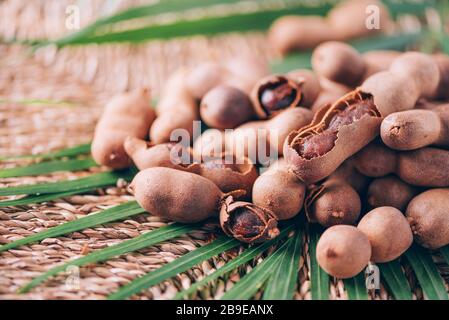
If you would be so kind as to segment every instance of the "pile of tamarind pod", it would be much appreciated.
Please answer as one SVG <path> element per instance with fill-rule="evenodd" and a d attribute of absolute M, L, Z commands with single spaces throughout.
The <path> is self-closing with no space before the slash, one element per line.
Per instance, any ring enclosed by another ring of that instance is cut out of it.
<path fill-rule="evenodd" d="M 269 30 L 268 37 L 271 47 L 280 54 L 284 55 L 292 51 L 310 49 L 314 48 L 320 43 L 333 40 L 344 41 L 356 38 L 366 37 L 372 35 L 389 32 L 392 27 L 392 22 L 388 9 L 384 6 L 380 0 L 345 0 L 336 5 L 328 14 L 326 17 L 316 16 L 298 16 L 296 15 L 284 16 L 275 20 Z"/>
<path fill-rule="evenodd" d="M 149 91 L 139 89 L 114 98 L 106 107 L 95 131 L 92 153 L 98 163 L 113 169 L 125 168 L 134 165 L 140 170 L 129 186 L 138 203 L 150 213 L 176 222 L 191 223 L 218 218 L 223 232 L 243 242 L 253 243 L 266 241 L 278 236 L 281 223 L 287 224 L 302 211 L 308 223 L 316 223 L 326 228 L 317 245 L 317 261 L 326 272 L 340 278 L 352 277 L 362 271 L 370 261 L 374 263 L 391 261 L 402 255 L 414 241 L 427 248 L 436 249 L 449 243 L 449 56 L 440 54 L 432 55 L 415 52 L 377 51 L 360 54 L 346 43 L 332 41 L 319 44 L 312 56 L 313 70 L 296 70 L 283 74 L 268 74 L 265 68 L 246 62 L 246 67 L 232 68 L 224 63 L 210 62 L 175 72 L 167 82 L 155 110 L 150 105 Z M 191 137 L 195 120 L 202 120 L 208 127 L 197 137 Z M 180 134 L 173 134 L 178 128 L 187 132 L 187 143 L 179 143 Z"/>

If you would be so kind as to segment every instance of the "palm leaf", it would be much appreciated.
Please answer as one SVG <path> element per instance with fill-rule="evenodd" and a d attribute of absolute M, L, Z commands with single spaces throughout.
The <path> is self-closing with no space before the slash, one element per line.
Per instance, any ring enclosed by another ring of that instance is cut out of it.
<path fill-rule="evenodd" d="M 50 277 L 59 273 L 71 266 L 82 266 L 88 264 L 104 261 L 113 257 L 144 248 L 179 236 L 194 231 L 198 226 L 175 224 L 171 225 L 159 228 L 157 230 L 146 233 L 135 238 L 104 249 L 99 250 L 87 255 L 55 267 L 35 278 L 19 290 L 20 293 L 25 293 L 46 280 Z"/>
<path fill-rule="evenodd" d="M 270 247 L 278 242 L 283 238 L 288 235 L 289 232 L 293 230 L 293 225 L 291 225 L 286 228 L 282 230 L 278 237 L 262 244 L 251 247 L 246 250 L 231 261 L 225 264 L 225 265 L 206 277 L 201 280 L 197 281 L 188 288 L 177 293 L 173 299 L 178 300 L 191 294 L 195 292 L 200 288 L 210 282 L 225 274 L 250 261 L 265 251 Z"/>
<path fill-rule="evenodd" d="M 225 236 L 221 236 L 208 245 L 198 248 L 163 266 L 141 277 L 134 280 L 109 296 L 108 299 L 113 300 L 124 299 L 140 292 L 145 289 L 157 284 L 165 280 L 175 276 L 204 261 L 209 259 L 218 254 L 240 245 L 240 243 L 236 240 Z"/>
<path fill-rule="evenodd" d="M 444 281 L 439 272 L 437 267 L 433 261 L 429 252 L 423 248 L 416 245 L 413 245 L 405 254 L 410 264 L 427 299 L 434 300 L 447 300 L 448 296 L 445 288 Z"/>
<path fill-rule="evenodd" d="M 417 42 L 421 39 L 425 33 L 423 31 L 418 33 L 401 34 L 393 36 L 384 36 L 367 38 L 350 42 L 351 45 L 360 52 L 365 52 L 375 50 L 403 50 L 408 46 Z M 295 53 L 286 57 L 282 60 L 274 60 L 270 68 L 277 73 L 283 73 L 300 68 L 311 68 L 311 58 L 312 52 L 307 52 Z"/>
<path fill-rule="evenodd" d="M 299 262 L 302 252 L 303 238 L 304 234 L 302 229 L 296 231 L 294 236 L 289 241 L 289 245 L 284 249 L 284 253 L 281 259 L 278 260 L 272 274 L 269 278 L 263 295 L 263 300 L 289 300 L 293 298 L 295 293 L 295 289 L 297 284 L 299 268 Z"/>
<path fill-rule="evenodd" d="M 0 178 L 20 177 L 27 176 L 35 176 L 54 172 L 63 171 L 78 171 L 87 169 L 98 166 L 92 158 L 88 156 L 88 158 L 82 159 L 58 160 L 33 164 L 26 166 L 14 168 L 0 170 Z"/>
<path fill-rule="evenodd" d="M 446 246 L 439 249 L 439 250 L 444 259 L 449 266 L 449 246 Z"/>
<path fill-rule="evenodd" d="M 316 225 L 310 225 L 309 235 L 310 239 L 309 244 L 310 270 L 311 292 L 313 300 L 329 300 L 329 276 L 319 265 L 316 258 L 316 247 L 319 239 L 322 233 L 322 228 Z"/>
<path fill-rule="evenodd" d="M 386 263 L 381 263 L 377 265 L 380 271 L 380 274 L 388 288 L 396 300 L 412 300 L 412 292 L 408 281 L 404 273 L 398 260 L 396 260 Z"/>
<path fill-rule="evenodd" d="M 223 295 L 222 300 L 245 300 L 249 299 L 254 296 L 259 289 L 261 289 L 264 284 L 269 277 L 273 270 L 273 268 L 276 264 L 278 260 L 282 258 L 285 253 L 285 248 L 289 246 L 290 242 L 295 240 L 292 238 L 290 238 L 279 248 L 273 253 L 267 257 L 250 272 L 248 273 L 236 283 L 235 283 L 233 287 Z"/>
<path fill-rule="evenodd" d="M 351 300 L 368 300 L 368 295 L 365 280 L 364 272 L 362 271 L 356 276 L 352 278 L 342 280 L 344 281 L 344 285 L 346 289 L 348 294 L 348 298 Z"/>
<path fill-rule="evenodd" d="M 56 237 L 98 225 L 104 224 L 110 222 L 120 220 L 135 215 L 146 212 L 134 200 L 102 211 L 98 213 L 91 214 L 73 221 L 70 221 L 49 229 L 12 242 L 4 245 L 0 246 L 0 252 L 16 248 L 23 245 L 33 243 L 48 238 Z"/>
<path fill-rule="evenodd" d="M 84 190 L 88 188 L 100 188 L 116 184 L 117 180 L 120 179 L 131 180 L 135 173 L 134 169 L 125 171 L 115 172 L 106 172 L 93 174 L 87 177 L 70 180 L 60 181 L 48 183 L 42 183 L 27 185 L 0 188 L 0 196 L 5 196 L 29 194 L 39 194 L 56 193 L 68 191 Z"/>
<path fill-rule="evenodd" d="M 56 193 L 52 193 L 39 195 L 31 195 L 18 199 L 12 200 L 0 201 L 0 207 L 20 206 L 32 204 L 37 204 L 54 200 L 74 195 L 81 194 L 94 190 L 96 188 L 87 188 L 85 189 L 81 189 L 70 191 Z"/>
<path fill-rule="evenodd" d="M 67 157 L 71 157 L 78 156 L 84 154 L 90 153 L 91 145 L 90 143 L 86 144 L 83 144 L 68 148 L 56 151 L 43 154 L 31 155 L 18 156 L 8 157 L 0 157 L 0 160 L 5 160 L 26 159 L 37 159 L 44 160 L 60 158 Z"/>

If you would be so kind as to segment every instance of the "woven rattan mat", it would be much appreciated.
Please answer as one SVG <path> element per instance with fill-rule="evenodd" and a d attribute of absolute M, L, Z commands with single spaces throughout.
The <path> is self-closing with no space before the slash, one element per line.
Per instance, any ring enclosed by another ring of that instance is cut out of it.
<path fill-rule="evenodd" d="M 156 97 L 167 75 L 181 65 L 191 65 L 210 57 L 221 59 L 239 54 L 251 54 L 266 62 L 271 56 L 263 35 L 257 34 L 219 36 L 211 39 L 200 37 L 192 39 L 134 45 L 112 45 L 65 48 L 43 48 L 32 54 L 27 47 L 0 45 L 0 128 L 0 156 L 41 153 L 90 141 L 95 122 L 105 101 L 113 94 L 142 85 L 149 86 Z M 84 254 L 118 243 L 167 224 L 158 217 L 142 214 L 126 220 L 83 230 L 61 237 L 48 239 L 32 245 L 23 246 L 0 254 L 0 299 L 102 299 L 132 279 L 152 270 L 206 243 L 213 237 L 215 228 L 213 224 L 200 231 L 101 263 L 81 268 L 79 289 L 67 287 L 64 275 L 55 277 L 24 295 L 15 294 L 18 288 L 51 267 Z M 6 243 L 101 210 L 132 199 L 122 184 L 85 195 L 77 195 L 37 205 L 0 208 L 0 243 Z M 0 17 L 16 17 L 0 25 L 0 36 L 7 38 L 18 36 L 23 38 L 54 37 L 65 33 L 54 26 L 62 22 L 50 14 L 75 1 L 45 1 L 45 9 L 42 1 L 0 1 Z M 213 271 L 237 255 L 240 248 L 218 256 L 170 280 L 149 289 L 134 297 L 138 299 L 169 299 L 178 291 Z M 260 257 L 203 289 L 193 298 L 203 299 L 218 298 L 248 271 L 264 258 Z M 91 171 L 58 173 L 35 177 L 0 179 L 0 187 L 4 186 L 69 179 L 87 175 Z M 303 251 L 305 255 L 300 261 L 296 299 L 311 299 L 306 243 Z M 347 295 L 342 281 L 335 281 L 331 283 L 330 299 L 346 299 Z M 92 20 L 97 9 L 104 7 L 104 1 L 83 1 L 92 14 L 84 18 L 83 25 Z M 23 161 L 2 162 L 1 168 L 27 164 Z M 415 298 L 421 299 L 423 294 L 412 278 Z M 31 20 L 44 22 L 45 28 L 34 28 L 27 22 Z M 383 288 L 373 299 L 389 299 L 387 292 Z M 140 2 L 136 1 L 118 1 L 121 5 L 113 10 Z M 67 102 L 63 104 L 51 104 L 44 100 Z M 23 101 L 38 101 L 31 104 Z"/>

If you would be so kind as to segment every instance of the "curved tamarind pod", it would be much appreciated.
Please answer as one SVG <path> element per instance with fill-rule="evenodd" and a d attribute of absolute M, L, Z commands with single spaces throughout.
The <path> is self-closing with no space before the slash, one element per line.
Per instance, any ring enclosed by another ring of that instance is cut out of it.
<path fill-rule="evenodd" d="M 434 98 L 437 99 L 441 100 L 445 100 L 449 99 L 449 89 L 448 91 L 449 85 L 449 56 L 445 54 L 440 53 L 433 55 L 433 60 L 437 63 L 440 75 L 440 82 L 435 95 Z"/>
<path fill-rule="evenodd" d="M 392 175 L 374 179 L 371 183 L 368 189 L 366 197 L 369 207 L 374 209 L 378 207 L 389 206 L 396 208 L 401 211 L 405 210 L 410 201 L 418 193 L 418 189 L 404 182 L 398 178 Z"/>
<path fill-rule="evenodd" d="M 299 179 L 307 183 L 316 182 L 330 175 L 345 160 L 357 152 L 375 138 L 379 133 L 380 123 L 384 117 L 394 112 L 401 111 L 413 108 L 420 97 L 436 90 L 438 84 L 439 74 L 413 70 L 412 66 L 422 67 L 427 66 L 432 70 L 437 67 L 427 55 L 416 53 L 412 55 L 405 53 L 394 61 L 389 71 L 377 73 L 367 79 L 360 87 L 344 96 L 332 105 L 321 109 L 316 113 L 310 125 L 299 130 L 291 132 L 284 143 L 284 156 Z M 408 70 L 408 74 L 403 70 Z"/>
<path fill-rule="evenodd" d="M 131 161 L 124 149 L 123 144 L 125 140 L 128 136 L 139 138 L 144 138 L 147 134 L 148 130 L 155 118 L 155 114 L 149 103 L 150 101 L 149 91 L 145 89 L 140 89 L 114 97 L 108 104 L 96 126 L 93 140 L 91 150 L 92 155 L 96 163 L 115 169 L 125 168 L 131 166 Z"/>
<path fill-rule="evenodd" d="M 291 172 L 288 169 L 287 163 L 282 158 L 269 166 L 268 170 L 258 177 L 254 183 L 252 199 L 254 204 L 261 206 L 270 210 L 273 212 L 278 220 L 284 220 L 289 219 L 297 215 L 301 210 L 303 206 L 305 194 L 305 185 Z"/>
<path fill-rule="evenodd" d="M 432 145 L 449 148 L 449 104 L 445 105 L 441 105 L 430 110 L 421 110 L 417 109 L 404 111 L 391 114 L 382 121 L 381 128 L 381 136 L 384 143 L 392 149 L 401 150 L 412 150 Z"/>
<path fill-rule="evenodd" d="M 394 60 L 403 53 L 399 51 L 389 50 L 377 50 L 375 51 L 370 51 L 362 54 L 362 58 L 365 64 L 365 73 L 363 76 L 363 80 L 374 74 L 379 72 L 388 70 Z"/>
<path fill-rule="evenodd" d="M 318 77 L 313 71 L 305 69 L 298 69 L 289 72 L 285 75 L 289 78 L 294 79 L 302 84 L 301 91 L 302 91 L 302 95 L 300 103 L 300 106 L 308 108 L 311 108 L 314 103 L 319 95 L 321 91 L 321 85 Z"/>

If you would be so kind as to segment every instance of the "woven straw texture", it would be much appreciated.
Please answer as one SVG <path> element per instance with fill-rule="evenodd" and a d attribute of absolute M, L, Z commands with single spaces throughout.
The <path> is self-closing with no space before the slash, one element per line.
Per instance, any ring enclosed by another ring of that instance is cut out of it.
<path fill-rule="evenodd" d="M 0 156 L 41 153 L 90 141 L 94 127 L 105 101 L 115 94 L 142 85 L 150 87 L 155 97 L 159 94 L 161 84 L 172 71 L 183 65 L 192 65 L 211 57 L 220 59 L 238 54 L 257 55 L 264 63 L 272 57 L 263 34 L 253 33 L 242 35 L 229 35 L 210 38 L 197 37 L 193 39 L 133 45 L 94 45 L 61 49 L 43 48 L 32 54 L 25 47 L 0 45 Z M 61 237 L 47 239 L 35 244 L 23 246 L 0 254 L 0 299 L 102 299 L 133 279 L 150 271 L 210 241 L 216 226 L 212 225 L 201 231 L 96 264 L 81 268 L 80 289 L 74 290 L 66 287 L 64 275 L 55 277 L 22 296 L 15 293 L 18 288 L 51 267 L 87 253 L 115 244 L 168 224 L 164 220 L 147 214 L 143 214 L 125 220 L 87 229 Z M 69 221 L 73 220 L 133 199 L 121 184 L 85 195 L 77 195 L 37 205 L 0 208 L 0 245 Z M 63 27 L 65 6 L 75 1 L 58 0 L 40 1 L 0 1 L 0 38 L 54 38 L 69 32 Z M 216 269 L 237 255 L 241 249 L 236 249 L 220 255 L 161 284 L 144 291 L 133 299 L 169 299 L 177 292 Z M 194 298 L 203 299 L 218 298 L 248 271 L 264 258 L 260 257 L 203 289 Z M 80 1 L 83 5 L 82 26 L 94 20 L 98 14 L 104 14 L 140 3 L 140 1 L 116 1 L 117 7 L 108 7 L 103 0 Z M 93 169 L 80 172 L 65 172 L 33 177 L 0 179 L 0 187 L 76 178 L 101 169 Z M 311 299 L 306 243 L 300 263 L 296 299 Z M 347 295 L 342 281 L 331 282 L 330 299 L 346 299 Z M 22 160 L 1 163 L 2 168 L 27 164 Z M 415 299 L 422 299 L 422 292 L 411 278 Z M 387 292 L 382 288 L 372 299 L 389 299 Z M 64 101 L 69 103 L 54 105 L 46 103 L 41 100 Z M 24 104 L 22 100 L 36 100 L 36 105 Z"/>

